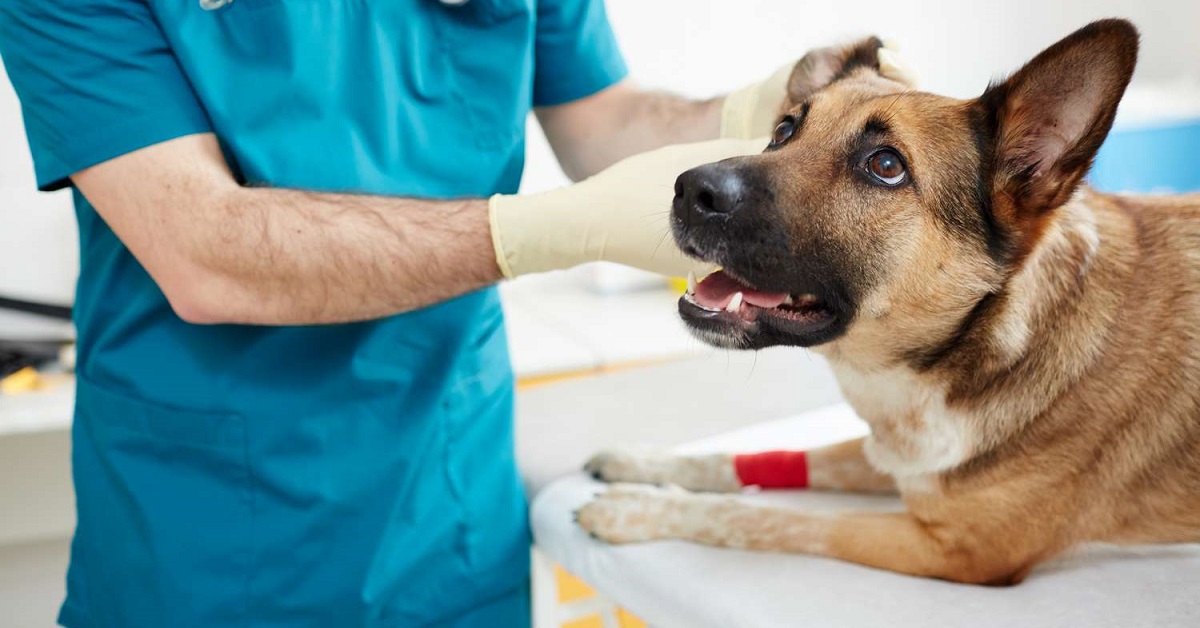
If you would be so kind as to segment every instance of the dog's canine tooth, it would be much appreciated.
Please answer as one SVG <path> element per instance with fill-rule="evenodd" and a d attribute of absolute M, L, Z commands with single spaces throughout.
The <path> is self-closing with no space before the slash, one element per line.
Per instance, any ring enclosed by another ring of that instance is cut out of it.
<path fill-rule="evenodd" d="M 694 294 L 696 287 L 696 277 L 694 272 L 689 271 L 687 277 L 687 290 L 686 290 L 688 294 Z"/>
<path fill-rule="evenodd" d="M 737 292 L 729 303 L 726 307 L 726 311 L 731 312 L 736 312 L 740 307 L 743 301 L 743 292 Z"/>
<path fill-rule="evenodd" d="M 719 308 L 712 308 L 697 302 L 695 299 L 695 293 L 686 293 L 682 298 L 689 303 L 706 311 L 713 312 L 718 312 L 723 311 Z"/>
<path fill-rule="evenodd" d="M 794 304 L 794 300 L 792 296 L 790 294 L 785 297 L 783 304 L 789 306 Z"/>

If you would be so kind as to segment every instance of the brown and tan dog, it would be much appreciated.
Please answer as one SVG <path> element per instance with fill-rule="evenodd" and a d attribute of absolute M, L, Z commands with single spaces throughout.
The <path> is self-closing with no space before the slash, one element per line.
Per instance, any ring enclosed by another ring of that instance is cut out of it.
<path fill-rule="evenodd" d="M 816 489 L 900 492 L 907 512 L 822 515 L 753 506 L 728 497 L 627 485 L 614 487 L 577 512 L 580 525 L 600 538 L 616 543 L 676 538 L 720 546 L 822 555 L 904 573 L 970 583 L 1018 583 L 1036 564 L 1078 542 L 1200 542 L 1200 196 L 1146 197 L 1099 194 L 1080 184 L 1109 129 L 1136 62 L 1138 31 L 1125 20 L 1102 20 L 1081 29 L 1040 54 L 1012 77 L 970 102 L 911 91 L 878 75 L 877 40 L 811 53 L 790 84 L 791 105 L 765 153 L 703 166 L 681 175 L 676 186 L 675 237 L 686 252 L 724 267 L 680 300 L 681 316 L 700 338 L 719 347 L 750 349 L 782 344 L 809 347 L 827 357 L 849 402 L 872 429 L 867 438 L 807 452 L 808 486 Z M 733 456 L 673 457 L 610 452 L 595 457 L 588 467 L 605 481 L 668 483 L 699 491 L 732 492 L 742 487 Z"/>

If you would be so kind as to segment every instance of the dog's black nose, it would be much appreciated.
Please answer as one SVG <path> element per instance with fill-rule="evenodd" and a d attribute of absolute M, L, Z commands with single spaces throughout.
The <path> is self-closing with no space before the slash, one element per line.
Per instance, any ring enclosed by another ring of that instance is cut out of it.
<path fill-rule="evenodd" d="M 739 210 L 747 195 L 747 186 L 743 178 L 733 165 L 722 162 L 716 162 L 697 167 L 685 172 L 678 177 L 675 186 L 675 196 L 673 209 L 678 219 L 686 221 L 702 220 L 718 216 L 727 216 Z"/>

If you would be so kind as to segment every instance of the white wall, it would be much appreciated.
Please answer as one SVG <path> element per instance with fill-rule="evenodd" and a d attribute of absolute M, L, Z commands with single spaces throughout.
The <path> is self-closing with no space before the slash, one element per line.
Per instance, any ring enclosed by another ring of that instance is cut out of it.
<path fill-rule="evenodd" d="M 36 191 L 32 165 L 21 122 L 19 103 L 0 64 L 0 295 L 54 303 L 69 304 L 72 299 L 73 285 L 77 270 L 76 229 L 68 193 L 43 194 Z M 0 317 L 0 324 L 13 324 L 8 317 Z"/>
<path fill-rule="evenodd" d="M 1042 48 L 1093 19 L 1118 15 L 1134 20 L 1144 35 L 1138 78 L 1165 79 L 1186 68 L 1195 73 L 1200 65 L 1200 37 L 1195 36 L 1200 20 L 1200 3 L 1193 0 L 940 0 L 857 0 L 853 3 L 788 0 L 654 0 L 608 0 L 610 15 L 636 75 L 651 83 L 672 87 L 689 93 L 708 94 L 719 92 L 766 72 L 812 47 L 868 34 L 895 39 L 922 73 L 927 90 L 965 98 L 979 93 L 990 77 L 1014 69 Z"/>
<path fill-rule="evenodd" d="M 696 96 L 719 94 L 761 77 L 809 48 L 867 34 L 878 34 L 902 42 L 905 55 L 921 73 L 925 89 L 962 97 L 978 94 L 990 78 L 1010 71 L 1048 44 L 1091 19 L 1115 15 L 1130 17 L 1143 29 L 1144 41 L 1137 81 L 1160 81 L 1184 75 L 1200 76 L 1200 2 L 1193 0 L 944 0 L 858 0 L 854 2 L 782 0 L 608 0 L 609 11 L 634 76 L 640 83 Z M 76 262 L 73 221 L 64 195 L 34 195 L 32 171 L 20 124 L 18 105 L 5 79 L 0 79 L 0 293 L 59 301 L 68 300 Z M 543 189 L 565 182 L 534 123 L 530 125 L 529 161 L 525 190 Z"/>

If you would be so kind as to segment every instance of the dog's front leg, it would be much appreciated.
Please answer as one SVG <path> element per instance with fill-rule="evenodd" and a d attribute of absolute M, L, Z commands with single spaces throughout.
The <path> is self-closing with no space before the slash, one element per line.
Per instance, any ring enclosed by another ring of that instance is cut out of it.
<path fill-rule="evenodd" d="M 1017 544 L 975 542 L 984 537 L 959 533 L 971 529 L 926 524 L 907 513 L 853 513 L 819 514 L 756 506 L 725 496 L 696 494 L 641 485 L 618 484 L 576 512 L 578 523 L 593 536 L 611 543 L 625 543 L 672 539 L 680 539 L 714 546 L 759 551 L 809 554 L 830 557 L 900 573 L 977 584 L 1009 584 L 1019 581 L 1032 561 L 1029 552 L 1021 551 Z"/>
<path fill-rule="evenodd" d="M 864 452 L 865 437 L 814 449 L 808 452 L 807 457 L 810 488 L 862 493 L 894 494 L 898 492 L 894 478 L 878 471 L 869 463 Z"/>
<path fill-rule="evenodd" d="M 895 494 L 896 486 L 893 478 L 874 469 L 866 459 L 863 449 L 864 438 L 861 438 L 807 451 L 785 452 L 781 451 L 750 454 L 715 454 L 684 456 L 628 450 L 611 450 L 595 455 L 584 468 L 598 479 L 608 482 L 623 482 L 678 485 L 689 490 L 709 492 L 736 492 L 748 485 L 759 485 L 765 488 L 806 488 L 855 492 Z"/>

